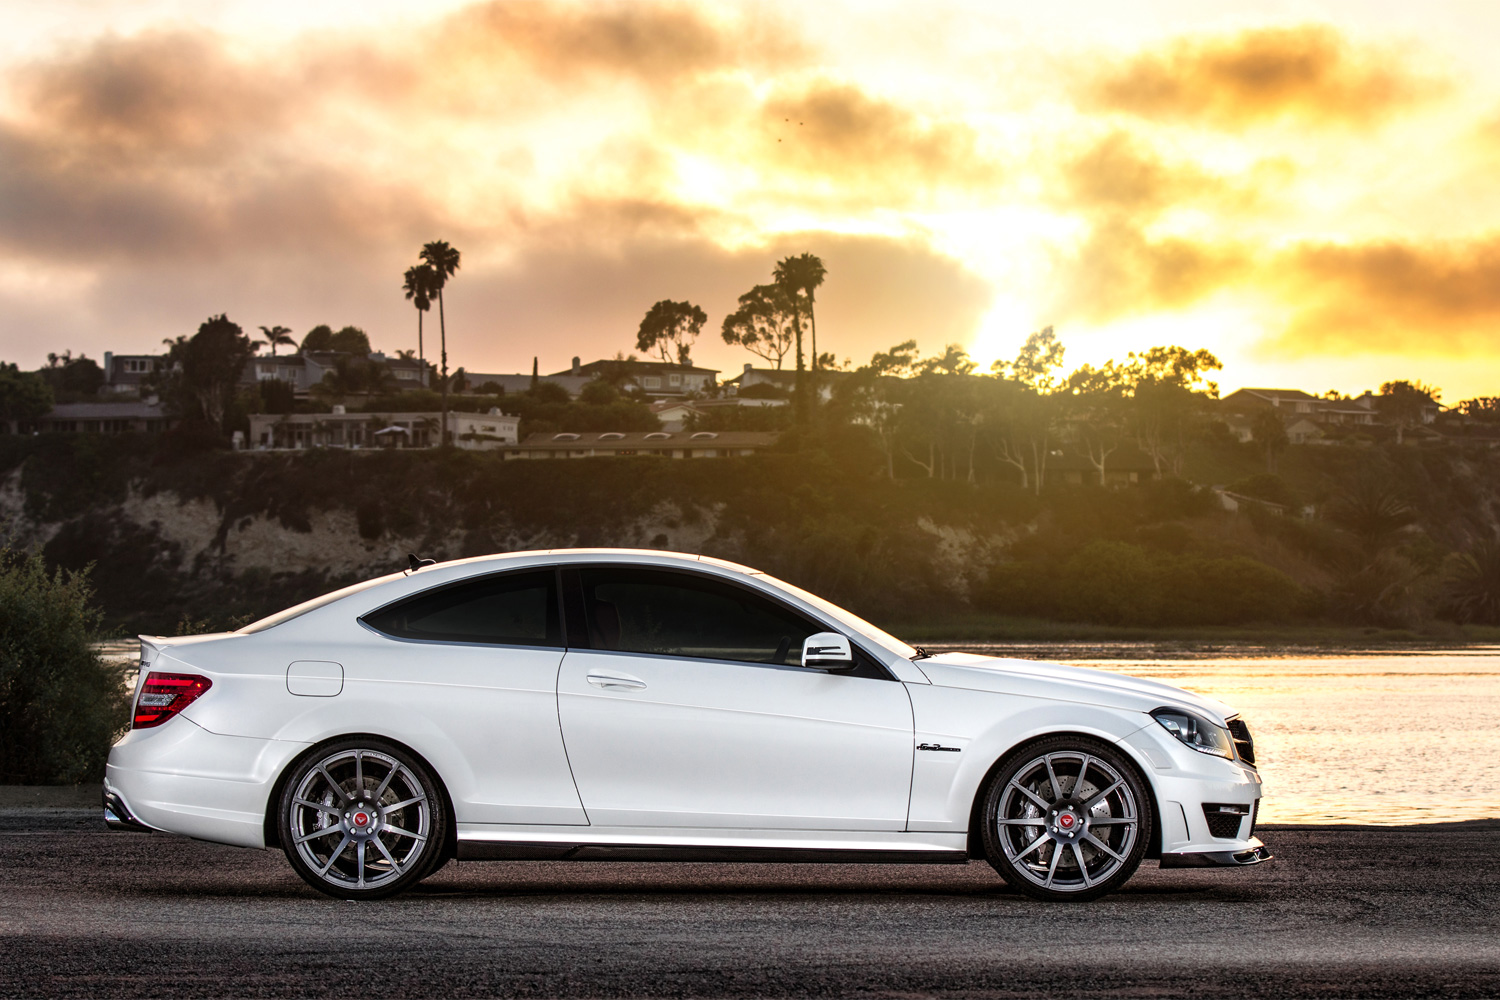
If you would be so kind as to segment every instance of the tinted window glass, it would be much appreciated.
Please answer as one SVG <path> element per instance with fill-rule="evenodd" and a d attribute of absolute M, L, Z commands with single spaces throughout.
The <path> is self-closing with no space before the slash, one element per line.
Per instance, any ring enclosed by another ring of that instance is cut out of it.
<path fill-rule="evenodd" d="M 377 630 L 402 638 L 556 647 L 563 647 L 556 592 L 556 573 L 550 569 L 545 571 L 489 577 L 428 591 L 366 616 L 364 620 Z"/>
<path fill-rule="evenodd" d="M 822 629 L 798 614 L 746 589 L 691 575 L 659 570 L 583 569 L 581 576 L 590 643 L 596 649 L 781 664 L 798 664 L 804 638 Z"/>

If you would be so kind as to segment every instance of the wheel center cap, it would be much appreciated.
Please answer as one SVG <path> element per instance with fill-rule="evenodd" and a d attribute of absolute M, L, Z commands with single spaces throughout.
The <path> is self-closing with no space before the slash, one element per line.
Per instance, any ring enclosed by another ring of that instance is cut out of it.
<path fill-rule="evenodd" d="M 361 811 L 355 813 L 353 819 L 356 826 L 363 827 L 367 825 L 369 821 L 369 817 L 367 813 Z"/>
<path fill-rule="evenodd" d="M 1066 830 L 1071 830 L 1074 826 L 1076 821 L 1074 816 L 1070 813 L 1063 813 L 1058 820 L 1059 825 Z"/>

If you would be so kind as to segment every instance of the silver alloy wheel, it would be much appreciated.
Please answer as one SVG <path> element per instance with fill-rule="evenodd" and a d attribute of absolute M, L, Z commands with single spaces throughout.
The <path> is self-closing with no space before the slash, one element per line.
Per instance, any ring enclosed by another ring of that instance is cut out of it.
<path fill-rule="evenodd" d="M 1113 765 L 1084 750 L 1064 750 L 1043 754 L 1021 767 L 1002 790 L 994 821 L 996 838 L 1013 868 L 1038 887 L 1058 893 L 1089 891 L 1121 870 L 1128 863 L 1140 831 L 1140 811 L 1130 784 Z"/>
<path fill-rule="evenodd" d="M 421 781 L 411 769 L 389 754 L 367 749 L 344 749 L 321 760 L 308 771 L 291 797 L 287 817 L 293 848 L 312 873 L 329 884 L 346 889 L 374 889 L 396 880 L 422 863 L 433 820 L 431 803 Z"/>

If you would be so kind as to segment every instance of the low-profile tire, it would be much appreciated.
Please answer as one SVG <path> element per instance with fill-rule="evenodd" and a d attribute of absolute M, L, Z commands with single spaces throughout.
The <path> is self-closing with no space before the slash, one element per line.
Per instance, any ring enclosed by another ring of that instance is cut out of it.
<path fill-rule="evenodd" d="M 442 861 L 449 820 L 440 789 L 426 766 L 407 751 L 377 737 L 337 740 L 318 749 L 299 762 L 284 785 L 277 812 L 280 841 L 291 867 L 311 886 L 328 895 L 346 899 L 377 899 L 400 893 L 433 872 Z"/>
<path fill-rule="evenodd" d="M 1110 745 L 1087 737 L 1065 735 L 1046 738 L 1022 748 L 1005 761 L 989 783 L 982 814 L 985 857 L 1011 887 L 1021 893 L 1040 900 L 1090 900 L 1116 890 L 1135 873 L 1151 841 L 1151 808 L 1145 781 L 1129 758 Z"/>

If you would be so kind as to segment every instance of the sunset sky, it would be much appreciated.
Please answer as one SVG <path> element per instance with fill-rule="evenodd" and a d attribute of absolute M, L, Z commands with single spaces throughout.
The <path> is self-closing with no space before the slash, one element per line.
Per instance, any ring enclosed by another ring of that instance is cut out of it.
<path fill-rule="evenodd" d="M 386 351 L 416 346 L 416 315 L 399 287 L 422 242 L 446 238 L 465 255 L 447 296 L 451 363 L 480 371 L 555 370 L 632 348 L 638 321 L 657 299 L 690 299 L 710 315 L 693 359 L 730 375 L 753 356 L 719 339 L 722 317 L 788 253 L 815 252 L 829 269 L 818 299 L 819 346 L 855 361 L 911 337 L 929 354 L 962 342 L 982 364 L 1013 355 L 1030 330 L 1053 323 L 1074 367 L 1163 343 L 1212 349 L 1226 364 L 1221 383 L 1356 391 L 1402 377 L 1440 385 L 1446 402 L 1500 391 L 1500 5 L 1492 2 L 1183 2 L 700 4 L 90 0 L 8 1 L 0 55 L 0 358 L 36 368 L 50 350 L 146 352 L 220 311 L 245 327 L 358 324 Z"/>

